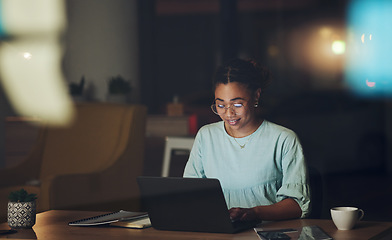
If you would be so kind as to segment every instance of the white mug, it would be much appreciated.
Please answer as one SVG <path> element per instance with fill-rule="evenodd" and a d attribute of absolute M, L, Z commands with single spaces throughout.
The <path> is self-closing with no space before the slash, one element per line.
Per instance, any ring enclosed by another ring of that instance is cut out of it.
<path fill-rule="evenodd" d="M 354 207 L 335 207 L 331 209 L 331 216 L 334 223 L 336 227 L 340 230 L 349 230 L 353 228 L 357 222 L 361 220 L 364 216 L 364 211 L 361 209 Z"/>

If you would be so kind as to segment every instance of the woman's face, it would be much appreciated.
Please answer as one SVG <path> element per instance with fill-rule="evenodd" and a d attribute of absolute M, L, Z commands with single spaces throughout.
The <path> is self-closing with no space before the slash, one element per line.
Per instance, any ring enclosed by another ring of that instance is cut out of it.
<path fill-rule="evenodd" d="M 242 84 L 235 82 L 225 84 L 220 84 L 216 86 L 215 91 L 215 103 L 217 107 L 223 113 L 219 115 L 225 123 L 225 127 L 230 132 L 228 133 L 237 137 L 243 137 L 252 133 L 257 123 L 254 106 L 255 101 L 259 98 L 260 94 L 258 90 L 255 95 Z M 243 105 L 241 108 L 241 104 Z"/>

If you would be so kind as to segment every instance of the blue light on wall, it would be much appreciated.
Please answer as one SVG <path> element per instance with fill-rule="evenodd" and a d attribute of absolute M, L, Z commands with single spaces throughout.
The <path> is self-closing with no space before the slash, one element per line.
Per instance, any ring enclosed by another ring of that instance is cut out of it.
<path fill-rule="evenodd" d="M 388 0 L 355 0 L 350 2 L 348 7 L 347 22 L 347 55 L 345 69 L 345 81 L 352 91 L 358 95 L 364 97 L 376 97 L 374 98 L 385 97 L 392 98 L 392 5 L 392 1 Z"/>

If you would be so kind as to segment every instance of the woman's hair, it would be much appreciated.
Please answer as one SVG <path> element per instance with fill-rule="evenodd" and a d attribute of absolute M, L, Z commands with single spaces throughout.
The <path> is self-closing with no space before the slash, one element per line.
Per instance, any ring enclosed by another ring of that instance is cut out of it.
<path fill-rule="evenodd" d="M 228 61 L 217 69 L 213 78 L 213 92 L 215 92 L 215 88 L 220 84 L 227 84 L 232 82 L 236 82 L 240 83 L 244 85 L 253 93 L 260 88 L 263 92 L 269 84 L 272 78 L 270 72 L 267 68 L 260 66 L 256 61 L 252 59 L 246 60 L 236 58 Z"/>

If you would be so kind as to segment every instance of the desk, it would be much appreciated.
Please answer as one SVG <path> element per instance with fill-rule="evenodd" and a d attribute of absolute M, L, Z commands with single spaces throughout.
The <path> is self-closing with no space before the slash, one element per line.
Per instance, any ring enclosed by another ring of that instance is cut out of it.
<path fill-rule="evenodd" d="M 152 240 L 170 240 L 191 239 L 196 240 L 200 239 L 219 240 L 260 240 L 252 229 L 236 234 L 225 234 L 205 233 L 162 231 L 156 230 L 152 228 L 142 229 L 132 229 L 108 227 L 74 227 L 68 226 L 68 222 L 101 214 L 103 212 L 72 211 L 51 210 L 37 215 L 37 220 L 36 224 L 33 228 L 37 238 L 41 240 L 54 240 L 71 239 L 75 240 L 82 239 L 92 239 L 96 240 L 107 239 L 124 239 L 141 240 L 145 239 Z M 336 240 L 342 239 L 347 240 L 354 239 L 352 240 L 368 239 L 381 234 L 392 227 L 392 222 L 361 222 L 355 229 L 347 231 L 340 231 L 336 229 L 331 220 L 298 219 L 289 221 L 273 222 L 262 224 L 262 227 L 270 229 L 289 228 L 299 228 L 303 226 L 316 225 L 320 227 Z M 7 223 L 1 223 L 0 229 L 8 229 Z M 376 239 L 384 239 L 382 238 L 373 238 Z"/>

